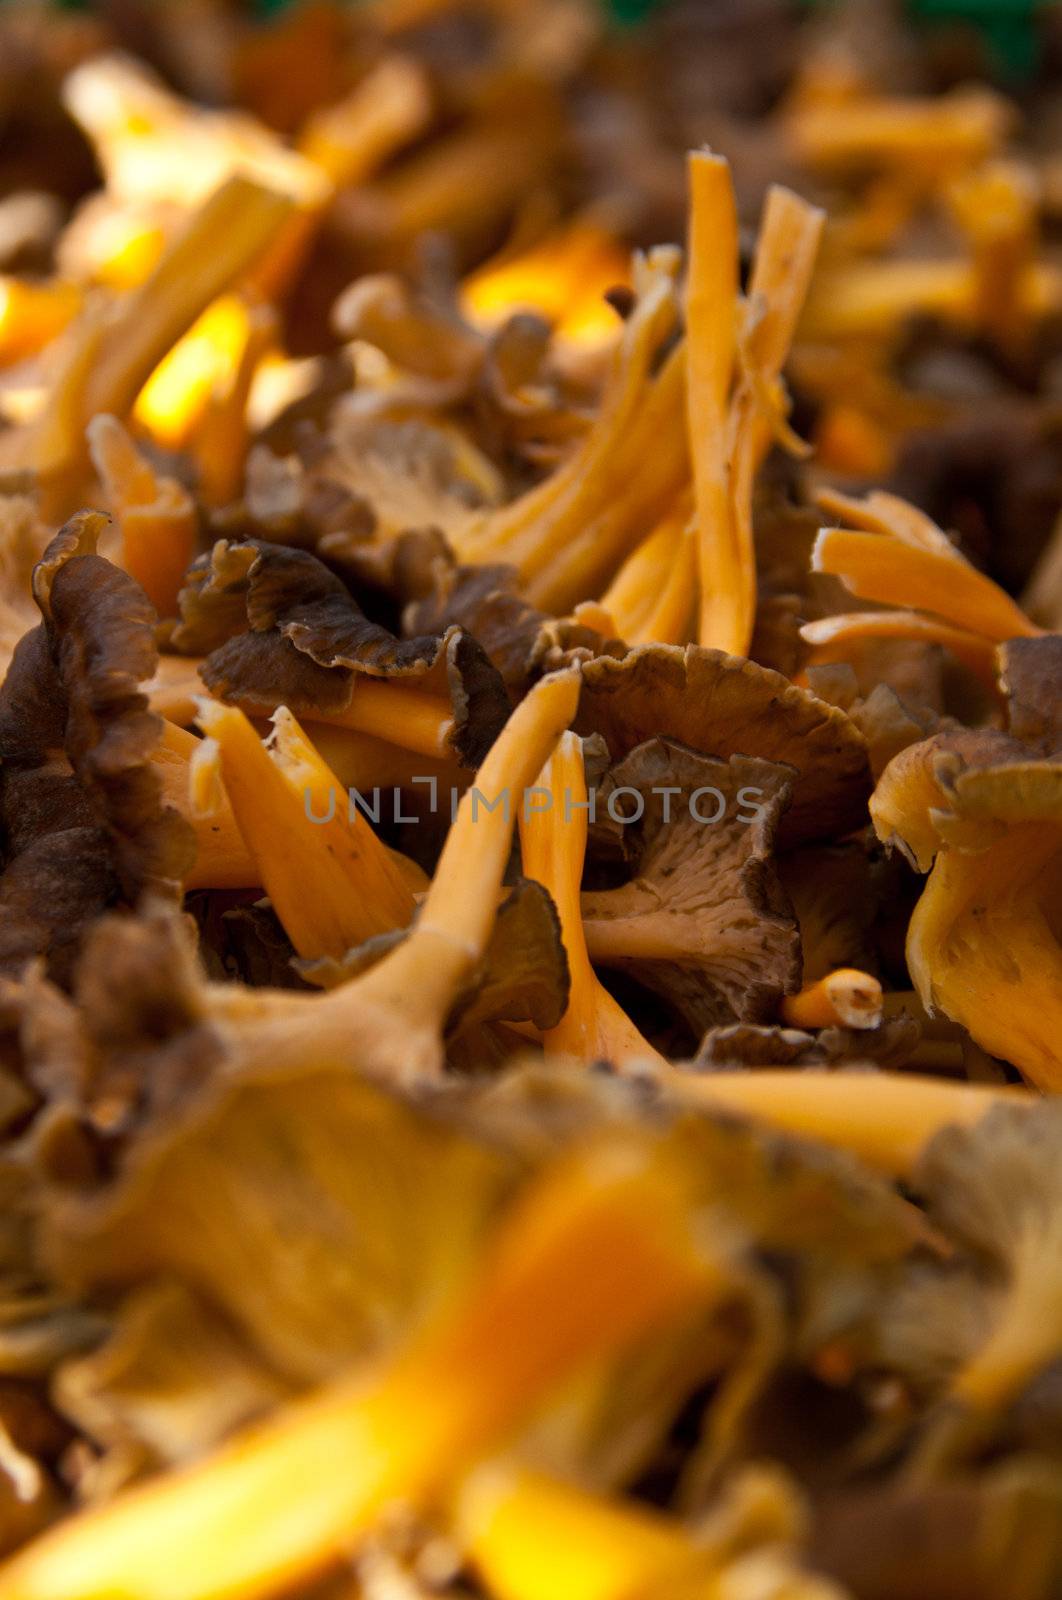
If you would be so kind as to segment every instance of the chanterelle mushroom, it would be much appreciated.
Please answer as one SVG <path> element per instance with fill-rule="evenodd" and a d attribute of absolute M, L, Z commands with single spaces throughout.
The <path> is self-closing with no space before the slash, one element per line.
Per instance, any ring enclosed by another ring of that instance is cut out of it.
<path fill-rule="evenodd" d="M 901 752 L 886 769 L 871 801 L 871 815 L 882 840 L 899 842 L 928 880 L 910 922 L 907 938 L 907 963 L 923 1004 L 961 1022 L 984 1049 L 1018 1067 L 1040 1088 L 1057 1088 L 1062 1081 L 1057 1044 L 1062 1020 L 1062 957 L 1055 912 L 1062 886 L 1062 772 L 1057 761 L 1031 754 L 1028 747 L 1000 732 L 942 734 Z"/>
<path fill-rule="evenodd" d="M 575 734 L 565 733 L 543 767 L 522 811 L 520 834 L 524 869 L 528 876 L 548 889 L 557 906 L 571 980 L 569 1002 L 563 1018 L 543 1036 L 547 1048 L 588 1065 L 606 1061 L 622 1069 L 635 1063 L 664 1062 L 595 976 L 588 955 L 579 896 L 587 835 L 587 797 L 582 742 Z"/>
<path fill-rule="evenodd" d="M 477 774 L 477 787 L 464 796 L 414 927 L 407 939 L 364 975 L 323 995 L 308 996 L 214 986 L 205 992 L 204 1008 L 234 1064 L 271 1059 L 278 1063 L 303 1059 L 307 1027 L 313 1029 L 315 1059 L 347 1063 L 360 1071 L 411 1082 L 437 1075 L 443 1062 L 442 1028 L 449 1012 L 483 958 L 496 915 L 497 899 L 516 821 L 514 799 L 530 786 L 542 762 L 573 715 L 579 683 L 570 672 L 542 679 L 512 715 Z"/>
<path fill-rule="evenodd" d="M 771 860 L 772 840 L 792 789 L 793 770 L 780 764 L 736 755 L 726 761 L 709 759 L 668 740 L 658 739 L 636 747 L 612 768 L 596 796 L 601 821 L 614 830 L 632 867 L 631 881 L 615 889 L 583 893 L 581 906 L 591 959 L 626 971 L 674 1005 L 698 1038 L 707 1028 L 729 1021 L 766 1021 L 774 1015 L 781 996 L 799 987 L 801 969 L 799 932 Z M 620 821 L 627 807 L 632 819 Z"/>
<path fill-rule="evenodd" d="M 165 800 L 163 786 L 151 759 L 163 733 L 161 720 L 149 712 L 140 685 L 151 676 L 156 660 L 152 608 L 133 580 L 94 552 L 105 518 L 84 512 L 62 527 L 33 571 L 33 593 L 42 620 L 19 640 L 0 694 L 0 805 L 3 809 L 5 860 L 0 886 L 3 964 L 16 972 L 33 956 L 46 955 L 56 975 L 67 976 L 80 939 L 97 915 L 111 905 L 133 906 L 145 891 L 175 899 L 195 850 L 190 827 Z"/>
<path fill-rule="evenodd" d="M 286 707 L 274 713 L 272 743 L 267 749 L 241 710 L 202 698 L 197 717 L 217 751 L 223 784 L 241 833 L 257 864 L 258 876 L 298 954 L 304 958 L 339 957 L 363 940 L 407 926 L 416 908 L 409 882 L 362 812 L 350 807 L 345 791 Z"/>
<path fill-rule="evenodd" d="M 929 516 L 895 496 L 878 491 L 859 501 L 829 492 L 819 495 L 820 506 L 852 526 L 822 528 L 812 556 L 813 571 L 836 575 L 855 596 L 904 610 L 864 611 L 833 616 L 807 624 L 802 631 L 806 642 L 824 652 L 820 659 L 838 659 L 851 642 L 874 637 L 906 637 L 944 645 L 983 678 L 987 673 L 991 643 L 1019 637 L 1036 637 L 1041 631 L 999 586 L 976 569 Z"/>
<path fill-rule="evenodd" d="M 198 567 L 181 598 L 195 642 L 209 640 L 213 623 L 225 642 L 213 638 L 200 672 L 214 696 L 255 715 L 269 715 L 282 703 L 298 716 L 375 735 L 420 754 L 454 757 L 466 766 L 475 766 L 489 748 L 510 707 L 501 680 L 473 637 L 453 626 L 442 635 L 401 640 L 365 616 L 341 581 L 310 553 L 283 546 L 220 544 Z M 183 643 L 184 631 L 179 627 L 173 638 Z"/>
<path fill-rule="evenodd" d="M 694 1233 L 689 1176 L 665 1153 L 633 1147 L 624 1160 L 590 1142 L 532 1184 L 505 1213 L 467 1281 L 375 1367 L 341 1377 L 183 1472 L 159 1479 L 61 1526 L 0 1573 L 1 1600 L 99 1600 L 125 1590 L 153 1600 L 201 1600 L 271 1595 L 282 1584 L 314 1576 L 366 1537 L 382 1510 L 398 1498 L 422 1504 L 450 1485 L 588 1363 L 621 1350 L 721 1293 L 729 1280 L 724 1262 Z M 350 1469 L 321 1477 L 321 1461 L 342 1457 Z M 532 1321 L 539 1331 L 532 1341 L 522 1335 Z"/>
<path fill-rule="evenodd" d="M 704 754 L 724 759 L 737 754 L 782 763 L 795 769 L 792 797 L 778 831 L 783 846 L 846 833 L 863 825 L 868 778 L 864 740 L 845 714 L 792 684 L 780 674 L 740 658 L 697 647 L 644 646 L 620 660 L 604 657 L 585 663 L 576 730 L 582 734 L 600 733 L 616 761 L 647 740 L 659 737 L 675 741 Z"/>

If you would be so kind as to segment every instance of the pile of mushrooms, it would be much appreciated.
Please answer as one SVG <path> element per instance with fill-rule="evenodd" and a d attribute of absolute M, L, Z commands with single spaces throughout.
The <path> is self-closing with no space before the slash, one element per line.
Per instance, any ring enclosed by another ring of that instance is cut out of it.
<path fill-rule="evenodd" d="M 995 87 L 926 94 L 869 76 L 870 13 L 807 25 L 785 93 L 763 119 L 713 102 L 719 147 L 677 152 L 653 121 L 652 64 L 673 22 L 622 44 L 582 0 L 372 0 L 357 10 L 306 0 L 266 24 L 213 0 L 186 24 L 164 6 L 150 66 L 135 57 L 137 7 L 72 17 L 12 5 L 0 19 L 0 75 L 16 120 L 50 119 L 57 178 L 15 165 L 0 210 L 0 1600 L 673 1600 L 1051 1600 L 1062 1587 L 1062 1116 L 1062 655 L 1057 464 L 1036 479 L 1052 515 L 1009 529 L 1052 427 L 1044 352 L 1062 296 L 1050 239 L 1051 177 Z M 1001 435 L 966 492 L 978 397 L 937 405 L 913 370 L 994 371 Z M 958 230 L 952 254 L 917 255 L 920 226 Z M 598 161 L 607 129 L 624 147 L 607 182 Z M 787 185 L 749 182 L 766 154 Z"/>

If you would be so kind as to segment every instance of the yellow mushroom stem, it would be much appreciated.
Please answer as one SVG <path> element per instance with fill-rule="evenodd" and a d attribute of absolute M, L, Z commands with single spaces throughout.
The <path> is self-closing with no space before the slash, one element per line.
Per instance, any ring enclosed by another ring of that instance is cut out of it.
<path fill-rule="evenodd" d="M 206 506 L 224 506 L 236 499 L 243 485 L 250 432 L 247 410 L 251 387 L 260 363 L 275 343 L 278 331 L 276 314 L 267 305 L 259 304 L 247 308 L 246 334 L 237 358 L 226 369 L 208 397 L 201 417 L 190 439 L 190 451 L 198 469 L 200 498 Z"/>
<path fill-rule="evenodd" d="M 172 450 L 186 449 L 201 420 L 214 392 L 230 386 L 234 369 L 239 365 L 250 334 L 251 302 L 245 293 L 230 291 L 213 300 L 165 354 L 139 392 L 132 412 L 136 421 L 156 442 Z"/>
<path fill-rule="evenodd" d="M 816 491 L 814 498 L 819 507 L 844 527 L 890 535 L 904 543 L 931 551 L 956 560 L 960 558 L 954 542 L 927 514 L 901 497 L 883 490 L 873 490 L 861 497 L 850 496 L 830 487 Z"/>
<path fill-rule="evenodd" d="M 420 779 L 423 787 L 433 776 L 443 793 L 463 792 L 474 779 L 467 769 L 461 768 L 452 753 L 445 758 L 424 756 L 373 735 L 307 718 L 302 721 L 304 732 L 344 785 L 369 796 L 375 788 L 414 788 L 414 779 Z"/>
<path fill-rule="evenodd" d="M 381 740 L 395 749 L 445 761 L 451 757 L 449 742 L 454 723 L 453 706 L 442 697 L 400 682 L 387 682 L 359 674 L 352 682 L 349 704 L 338 710 L 315 709 L 311 719 L 314 729 L 331 730 L 341 746 L 344 731 Z M 195 720 L 195 705 L 192 696 L 202 696 L 205 687 L 198 675 L 199 658 L 161 656 L 158 673 L 147 687 L 154 709 L 174 721 L 188 723 Z M 247 702 L 240 708 L 255 716 L 270 714 L 278 708 Z"/>
<path fill-rule="evenodd" d="M 1031 1103 L 1034 1097 L 1022 1089 L 958 1083 L 908 1073 L 800 1071 L 760 1068 L 740 1073 L 697 1074 L 671 1069 L 661 1079 L 680 1100 L 700 1107 L 741 1113 L 778 1129 L 845 1149 L 876 1168 L 900 1177 L 909 1173 L 928 1140 L 944 1126 L 975 1124 L 995 1103 Z"/>
<path fill-rule="evenodd" d="M 749 651 L 755 619 L 756 577 L 751 505 L 756 474 L 773 435 L 784 433 L 786 402 L 780 377 L 808 290 L 824 222 L 824 214 L 784 188 L 772 186 L 765 204 L 740 335 L 737 339 L 737 230 L 735 205 L 728 163 L 705 151 L 690 156 L 691 210 L 687 301 L 688 377 L 687 418 L 699 534 L 700 617 L 699 643 L 743 655 Z M 791 449 L 799 443 L 787 434 Z"/>
<path fill-rule="evenodd" d="M 541 97 L 523 97 L 515 104 L 463 122 L 452 131 L 439 134 L 380 177 L 366 196 L 369 207 L 370 226 L 403 243 L 425 234 L 444 230 L 457 240 L 483 238 L 485 227 L 492 219 L 510 218 L 548 169 L 551 151 L 557 148 L 559 130 L 553 96 L 544 101 Z M 496 238 L 502 231 L 500 226 L 490 232 Z"/>
<path fill-rule="evenodd" d="M 210 303 L 250 268 L 292 210 L 293 200 L 244 176 L 232 176 L 191 214 L 178 237 L 170 243 L 148 280 L 123 300 L 106 327 L 97 313 L 72 330 L 76 344 L 39 431 L 34 464 L 41 474 L 57 477 L 81 464 L 86 423 L 99 411 L 125 416 L 155 366 Z"/>
<path fill-rule="evenodd" d="M 570 1001 L 561 1023 L 541 1036 L 547 1050 L 590 1064 L 600 1059 L 621 1067 L 641 1062 L 665 1063 L 597 978 L 588 955 L 580 907 L 580 891 L 587 836 L 587 795 L 581 739 L 566 732 L 543 768 L 521 811 L 520 832 L 524 874 L 547 888 L 557 908 L 570 974 Z"/>
<path fill-rule="evenodd" d="M 862 263 L 841 269 L 830 267 L 817 280 L 800 327 L 801 338 L 826 341 L 859 337 L 892 335 L 914 316 L 932 316 L 961 329 L 976 329 L 979 324 L 979 280 L 976 266 L 964 260 L 896 259 Z M 1062 306 L 1062 272 L 1055 262 L 1039 262 L 1021 276 L 1017 312 L 1024 324 L 1033 323 Z"/>
<path fill-rule="evenodd" d="M 982 86 L 957 90 L 943 96 L 891 98 L 860 95 L 840 100 L 833 96 L 819 103 L 807 100 L 788 117 L 788 130 L 801 161 L 828 171 L 870 164 L 889 167 L 918 167 L 930 176 L 956 170 L 983 160 L 1000 146 L 1012 119 L 1012 107 L 1002 96 Z"/>
<path fill-rule="evenodd" d="M 852 644 L 879 639 L 905 639 L 939 645 L 947 649 L 989 688 L 995 688 L 997 681 L 994 641 L 916 611 L 882 610 L 836 614 L 804 625 L 800 628 L 801 637 L 811 648 L 811 665 L 851 660 Z"/>
<path fill-rule="evenodd" d="M 349 704 L 340 711 L 316 710 L 315 719 L 327 724 L 379 737 L 406 750 L 430 756 L 445 757 L 448 752 L 448 741 L 453 728 L 453 709 L 448 700 L 398 682 L 387 682 L 360 675 L 354 680 Z"/>
<path fill-rule="evenodd" d="M 708 1593 L 718 1554 L 700 1546 L 679 1522 L 650 1508 L 600 1495 L 524 1467 L 498 1462 L 478 1467 L 462 1483 L 456 1495 L 452 1521 L 457 1539 L 490 1596 L 502 1600 L 628 1600 L 633 1596 L 665 1596 L 676 1585 L 706 1583 Z"/>
<path fill-rule="evenodd" d="M 732 496 L 743 492 L 747 504 L 738 504 L 737 515 L 751 516 L 751 483 L 775 433 L 792 449 L 800 449 L 800 442 L 784 429 L 788 402 L 780 385 L 781 375 L 807 296 L 825 224 L 825 213 L 778 184 L 768 190 L 748 287 L 746 326 L 738 351 L 742 377 L 732 410 L 730 447 Z"/>
<path fill-rule="evenodd" d="M 161 781 L 165 801 L 183 814 L 194 828 L 196 836 L 196 860 L 190 873 L 184 880 L 184 890 L 259 887 L 262 881 L 259 869 L 245 842 L 224 792 L 215 797 L 208 813 L 196 802 L 194 787 L 201 775 L 199 764 L 204 742 L 186 729 L 164 720 L 160 740 L 149 760 Z"/>
<path fill-rule="evenodd" d="M 732 524 L 729 490 L 728 411 L 735 358 L 738 282 L 738 222 L 729 166 L 725 159 L 706 150 L 690 154 L 688 168 L 690 197 L 686 315 L 687 339 L 687 425 L 694 484 L 698 535 L 699 613 L 697 637 L 702 644 L 741 653 L 747 648 L 748 588 L 738 530 Z"/>
<path fill-rule="evenodd" d="M 591 629 L 599 634 L 604 639 L 617 637 L 616 622 L 610 611 L 602 602 L 594 600 L 586 600 L 578 603 L 571 612 L 570 619 L 575 625 Z"/>
<path fill-rule="evenodd" d="M 337 187 L 361 183 L 399 144 L 416 135 L 431 114 L 431 90 L 423 69 L 408 57 L 394 55 L 381 60 L 345 98 L 314 113 L 299 135 L 299 152 L 318 166 Z"/>
<path fill-rule="evenodd" d="M 566 671 L 542 678 L 513 712 L 461 802 L 418 917 L 406 939 L 362 976 L 325 994 L 311 997 L 217 985 L 209 991 L 209 1008 L 220 1037 L 233 1061 L 305 1064 L 308 1039 L 313 1060 L 405 1083 L 419 1083 L 438 1075 L 444 1062 L 442 1031 L 452 1007 L 484 956 L 497 911 L 498 895 L 510 853 L 517 805 L 577 708 L 580 679 Z"/>
<path fill-rule="evenodd" d="M 538 1180 L 502 1221 L 471 1281 L 454 1305 L 375 1371 L 332 1384 L 188 1468 L 165 1475 L 64 1523 L 0 1571 L 0 1600 L 259 1600 L 296 1587 L 355 1549 L 392 1504 L 421 1505 L 508 1437 L 557 1388 L 592 1361 L 614 1355 L 717 1294 L 722 1274 L 694 1243 L 683 1182 L 662 1161 L 615 1147 L 578 1151 Z"/>
<path fill-rule="evenodd" d="M 347 805 L 347 794 L 286 707 L 275 712 L 273 747 L 267 748 L 241 711 L 204 698 L 199 704 L 199 722 L 219 749 L 221 774 L 239 829 L 257 865 L 258 877 L 297 953 L 304 958 L 339 957 L 371 937 L 408 926 L 416 906 L 407 881 L 363 814 Z"/>
<path fill-rule="evenodd" d="M 509 505 L 489 513 L 454 539 L 460 557 L 469 561 L 506 561 L 515 565 L 525 580 L 547 585 L 546 570 L 575 544 L 598 563 L 602 530 L 610 548 L 615 544 L 616 527 L 625 538 L 639 508 L 629 509 L 633 494 L 631 465 L 654 478 L 663 462 L 673 478 L 672 493 L 679 488 L 685 463 L 684 450 L 672 471 L 674 451 L 662 429 L 682 391 L 674 354 L 654 378 L 652 364 L 678 317 L 673 280 L 678 266 L 677 252 L 656 252 L 641 269 L 639 302 L 623 330 L 595 423 L 573 453 L 547 479 Z M 591 592 L 577 583 L 555 609 L 568 610 Z M 621 547 L 615 554 L 615 566 L 628 551 Z M 536 593 L 531 596 L 537 605 L 547 602 Z"/>
<path fill-rule="evenodd" d="M 1038 636 L 1041 632 L 1001 588 L 970 565 L 956 550 L 948 554 L 909 544 L 887 534 L 826 528 L 816 537 L 811 570 L 839 577 L 849 591 L 864 599 L 926 610 L 966 630 L 997 642 L 1012 638 Z"/>
<path fill-rule="evenodd" d="M 1033 170 L 1017 161 L 993 161 L 957 181 L 950 196 L 954 214 L 970 241 L 974 262 L 976 316 L 986 333 L 997 341 L 1004 351 L 1019 354 L 1028 344 L 1032 329 L 1024 283 L 1034 264 L 1038 241 L 1038 187 Z"/>
<path fill-rule="evenodd" d="M 799 1028 L 823 1028 L 841 1026 L 859 1029 L 875 1028 L 880 1022 L 882 1014 L 882 992 L 880 982 L 871 975 L 854 968 L 838 968 L 803 988 L 798 993 L 782 998 L 782 1018 L 788 1025 Z"/>
<path fill-rule="evenodd" d="M 675 509 L 667 513 L 625 561 L 602 596 L 600 604 L 612 620 L 614 633 L 628 644 L 655 643 L 685 644 L 688 640 L 697 582 L 697 537 L 686 494 Z"/>
<path fill-rule="evenodd" d="M 688 451 L 682 423 L 686 351 L 685 341 L 678 343 L 665 359 L 659 372 L 649 382 L 635 418 L 622 443 L 622 461 L 635 464 L 617 477 L 617 459 L 605 464 L 595 476 L 595 499 L 587 509 L 587 519 L 568 526 L 568 538 L 556 539 L 548 563 L 525 583 L 526 593 L 533 604 L 558 614 L 571 610 L 581 600 L 604 587 L 647 527 L 652 527 L 688 481 Z"/>
<path fill-rule="evenodd" d="M 151 758 L 162 779 L 166 801 L 184 814 L 196 832 L 197 858 L 191 873 L 184 881 L 184 888 L 262 888 L 261 872 L 237 825 L 221 774 L 221 752 L 216 740 L 198 737 L 181 727 L 165 722 L 163 735 Z M 415 901 L 423 898 L 431 879 L 417 863 L 397 850 L 386 847 L 393 866 Z M 323 751 L 313 738 L 309 740 L 319 757 Z"/>
<path fill-rule="evenodd" d="M 238 175 L 228 180 L 191 215 L 179 236 L 169 246 L 148 281 L 125 303 L 117 323 L 108 332 L 105 354 L 88 387 L 86 409 L 89 416 L 102 409 L 124 413 L 159 360 L 210 302 L 248 271 L 293 207 L 289 197 Z"/>
<path fill-rule="evenodd" d="M 924 204 L 927 186 L 926 174 L 908 169 L 886 170 L 867 181 L 849 206 L 838 196 L 830 217 L 829 242 L 831 257 L 839 261 L 884 254 L 901 236 L 906 227 Z"/>
<path fill-rule="evenodd" d="M 803 446 L 787 426 L 788 399 L 780 377 L 807 293 L 826 215 L 783 187 L 773 186 L 768 193 L 751 274 L 744 323 L 738 347 L 740 376 L 730 410 L 728 440 L 730 518 L 740 562 L 738 609 L 741 642 L 737 653 L 749 653 L 756 611 L 756 564 L 752 515 L 755 477 L 774 436 L 792 452 L 802 454 Z"/>
<path fill-rule="evenodd" d="M 195 552 L 198 530 L 197 512 L 191 496 L 177 480 L 160 474 L 137 449 L 122 424 L 113 416 L 102 412 L 89 423 L 87 433 L 92 460 L 115 514 L 122 537 L 121 564 L 139 582 L 161 618 L 176 615 L 178 594 L 187 568 Z"/>

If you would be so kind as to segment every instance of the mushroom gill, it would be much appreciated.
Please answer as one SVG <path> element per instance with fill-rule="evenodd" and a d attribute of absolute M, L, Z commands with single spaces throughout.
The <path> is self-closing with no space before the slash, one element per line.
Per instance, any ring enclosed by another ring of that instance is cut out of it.
<path fill-rule="evenodd" d="M 793 771 L 781 764 L 735 755 L 726 761 L 707 758 L 661 738 L 638 746 L 611 768 L 596 797 L 602 824 L 618 837 L 632 873 L 629 881 L 616 888 L 583 893 L 582 907 L 587 946 L 592 960 L 624 971 L 666 999 L 699 1038 L 710 1027 L 735 1021 L 771 1020 L 783 996 L 800 986 L 800 935 L 771 858 L 775 832 L 791 793 Z"/>

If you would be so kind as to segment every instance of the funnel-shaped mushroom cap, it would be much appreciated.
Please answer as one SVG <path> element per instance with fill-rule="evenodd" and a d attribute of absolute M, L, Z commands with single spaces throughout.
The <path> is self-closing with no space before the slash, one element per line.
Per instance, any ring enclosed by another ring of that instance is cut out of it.
<path fill-rule="evenodd" d="M 620 659 L 600 658 L 582 665 L 583 686 L 576 727 L 583 734 L 600 733 L 617 761 L 646 740 L 658 737 L 677 741 L 700 753 L 720 758 L 743 755 L 787 764 L 795 769 L 792 798 L 779 834 L 785 845 L 842 834 L 863 825 L 869 778 L 864 740 L 843 712 L 790 683 L 784 676 L 740 658 L 697 647 L 645 646 Z"/>
<path fill-rule="evenodd" d="M 341 580 L 310 553 L 285 546 L 221 543 L 195 566 L 181 595 L 182 621 L 173 637 L 183 648 L 208 649 L 201 676 L 214 695 L 252 714 L 269 715 L 282 703 L 296 715 L 366 731 L 427 755 L 452 755 L 465 766 L 475 766 L 484 756 L 508 715 L 509 701 L 501 680 L 475 639 L 458 627 L 449 627 L 443 635 L 401 640 L 365 616 Z"/>
<path fill-rule="evenodd" d="M 613 825 L 633 866 L 632 880 L 618 888 L 581 896 L 589 955 L 596 961 L 623 969 L 671 1003 L 698 1036 L 710 1027 L 735 1021 L 764 1021 L 774 1016 L 781 996 L 800 986 L 800 933 L 771 860 L 774 836 L 792 788 L 793 769 L 772 762 L 737 756 L 715 761 L 661 738 L 636 747 L 610 771 L 597 797 L 598 808 L 607 807 L 609 822 L 622 804 L 638 809 L 640 820 Z"/>
<path fill-rule="evenodd" d="M 1058 938 L 1057 907 L 1062 887 L 1062 764 L 1030 755 L 1029 747 L 998 731 L 944 734 L 906 749 L 889 764 L 870 804 L 878 836 L 900 846 L 920 870 L 931 874 L 909 926 L 906 960 L 923 1003 L 965 1025 L 976 1042 L 1000 1058 L 1011 1061 L 1042 1088 L 1062 1084 L 1058 1045 L 1062 1023 L 1062 946 Z"/>

